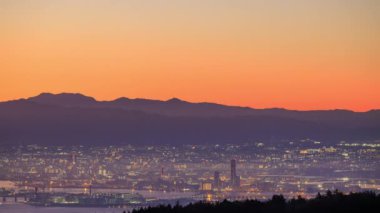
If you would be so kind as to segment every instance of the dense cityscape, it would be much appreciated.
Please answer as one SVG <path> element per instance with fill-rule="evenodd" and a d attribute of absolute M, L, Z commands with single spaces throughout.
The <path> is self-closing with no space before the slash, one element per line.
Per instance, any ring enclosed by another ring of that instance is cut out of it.
<path fill-rule="evenodd" d="M 25 146 L 2 147 L 0 157 L 0 180 L 9 182 L 11 186 L 0 189 L 5 203 L 9 197 L 23 197 L 23 201 L 36 201 L 36 194 L 69 196 L 73 194 L 98 197 L 103 194 L 112 192 L 114 196 L 128 196 L 128 204 L 150 204 L 182 200 L 188 202 L 195 200 L 215 201 L 222 200 L 268 199 L 274 194 L 281 194 L 289 198 L 300 195 L 306 198 L 313 197 L 319 192 L 337 189 L 344 193 L 365 191 L 369 190 L 379 192 L 380 186 L 379 166 L 380 162 L 380 141 L 362 141 L 348 142 L 342 141 L 334 145 L 327 145 L 320 141 L 306 139 L 292 141 L 286 140 L 275 143 L 255 142 L 238 145 L 193 145 L 173 146 L 169 145 L 153 146 L 114 146 L 92 147 L 77 146 L 65 147 L 29 145 Z M 64 199 L 56 203 L 68 201 Z"/>
<path fill-rule="evenodd" d="M 380 0 L 279 1 L 275 0 L 161 0 L 157 1 L 83 0 L 68 1 L 52 0 L 0 0 L 0 213 L 287 213 L 357 213 L 380 212 Z"/>

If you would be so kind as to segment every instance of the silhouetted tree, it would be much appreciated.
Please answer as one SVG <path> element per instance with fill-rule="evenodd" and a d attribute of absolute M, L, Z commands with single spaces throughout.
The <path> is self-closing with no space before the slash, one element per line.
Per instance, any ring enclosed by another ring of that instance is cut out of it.
<path fill-rule="evenodd" d="M 336 190 L 333 192 L 327 191 L 325 195 L 318 193 L 314 199 L 307 200 L 299 196 L 288 201 L 281 195 L 274 195 L 271 200 L 266 201 L 250 200 L 233 202 L 225 200 L 221 202 L 210 203 L 206 202 L 200 202 L 181 207 L 178 202 L 174 207 L 169 205 L 165 206 L 163 205 L 156 207 L 148 207 L 137 210 L 133 210 L 132 213 L 247 213 L 311 213 L 330 213 L 334 212 L 355 213 L 376 212 L 380 212 L 380 196 L 373 192 L 349 193 L 351 194 L 346 195 Z"/>

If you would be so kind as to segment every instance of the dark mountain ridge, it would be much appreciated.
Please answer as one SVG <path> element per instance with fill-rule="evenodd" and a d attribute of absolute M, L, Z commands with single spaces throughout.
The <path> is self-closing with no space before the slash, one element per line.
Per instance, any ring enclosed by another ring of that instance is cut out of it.
<path fill-rule="evenodd" d="M 112 101 L 98 101 L 93 98 L 79 94 L 64 93 L 55 95 L 48 93 L 43 93 L 37 96 L 25 99 L 4 102 L 0 102 L 0 144 L 29 144 L 33 143 L 57 145 L 70 144 L 97 145 L 112 144 L 173 144 L 196 143 L 234 143 L 249 142 L 257 140 L 276 141 L 283 139 L 311 138 L 331 142 L 342 140 L 369 139 L 380 139 L 380 111 L 356 112 L 345 110 L 337 110 L 299 111 L 280 109 L 256 109 L 245 107 L 228 106 L 211 103 L 192 103 L 175 98 L 165 101 L 142 99 L 119 98 Z"/>

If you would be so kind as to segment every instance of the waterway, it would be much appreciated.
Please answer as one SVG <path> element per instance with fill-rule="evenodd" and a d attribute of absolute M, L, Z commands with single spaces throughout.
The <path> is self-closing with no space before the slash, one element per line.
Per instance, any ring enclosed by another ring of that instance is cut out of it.
<path fill-rule="evenodd" d="M 132 209 L 122 208 L 89 208 L 83 207 L 77 208 L 49 207 L 37 207 L 19 203 L 11 203 L 7 204 L 0 204 L 0 213 L 123 213 L 123 210 L 127 212 Z"/>

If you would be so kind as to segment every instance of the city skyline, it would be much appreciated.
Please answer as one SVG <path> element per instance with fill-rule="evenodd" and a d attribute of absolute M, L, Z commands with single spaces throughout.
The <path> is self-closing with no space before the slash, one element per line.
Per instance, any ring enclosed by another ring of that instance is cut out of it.
<path fill-rule="evenodd" d="M 0 168 L 6 172 L 0 173 L 0 177 L 13 181 L 15 186 L 6 188 L 14 189 L 15 197 L 19 197 L 22 203 L 24 193 L 30 200 L 38 193 L 52 193 L 51 196 L 56 196 L 63 192 L 72 191 L 71 193 L 91 196 L 92 190 L 96 195 L 109 191 L 129 193 L 143 193 L 145 198 L 149 197 L 149 193 L 156 192 L 155 199 L 149 198 L 153 203 L 160 200 L 161 196 L 173 196 L 172 200 L 183 198 L 208 201 L 225 199 L 242 200 L 249 198 L 266 199 L 273 194 L 280 193 L 287 197 L 298 195 L 306 197 L 312 197 L 319 191 L 339 189 L 342 193 L 359 192 L 363 190 L 372 190 L 377 193 L 380 189 L 380 183 L 376 171 L 379 148 L 379 141 L 366 141 L 344 142 L 333 144 L 307 139 L 309 140 L 296 140 L 273 144 L 262 142 L 257 142 L 238 144 L 181 145 L 177 146 L 160 145 L 90 146 L 47 146 L 33 145 L 0 147 L 0 152 L 3 156 L 0 160 Z M 5 197 L 12 197 L 12 193 Z M 141 201 L 142 206 L 145 202 L 149 201 Z"/>

